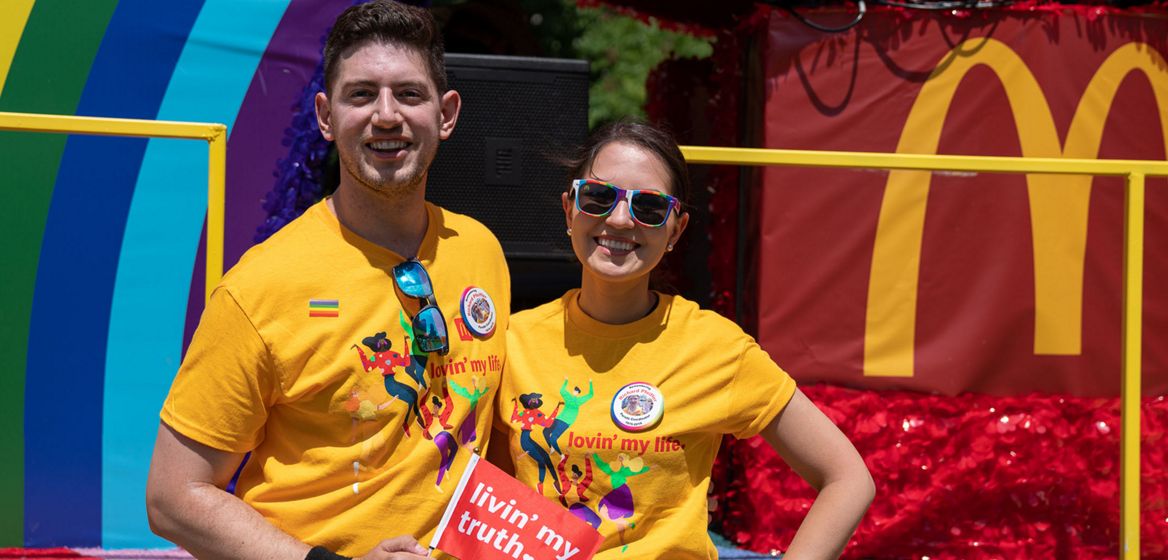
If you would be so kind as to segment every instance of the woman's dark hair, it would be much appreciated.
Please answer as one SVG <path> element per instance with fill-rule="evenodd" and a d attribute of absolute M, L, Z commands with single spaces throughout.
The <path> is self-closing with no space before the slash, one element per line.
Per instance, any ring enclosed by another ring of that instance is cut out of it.
<path fill-rule="evenodd" d="M 669 132 L 640 120 L 626 119 L 601 126 L 591 133 L 585 142 L 564 162 L 571 175 L 571 179 L 583 178 L 602 148 L 611 143 L 624 143 L 634 145 L 645 149 L 657 156 L 664 164 L 672 179 L 671 194 L 681 202 L 684 209 L 688 202 L 691 185 L 687 165 L 675 139 Z"/>
<path fill-rule="evenodd" d="M 432 15 L 428 10 L 400 3 L 393 0 L 374 0 L 368 3 L 350 7 L 339 16 L 330 32 L 325 45 L 323 60 L 326 93 L 330 91 L 335 81 L 340 58 L 348 52 L 369 42 L 378 42 L 409 47 L 418 51 L 426 61 L 430 75 L 439 93 L 446 93 L 447 85 L 442 36 Z"/>

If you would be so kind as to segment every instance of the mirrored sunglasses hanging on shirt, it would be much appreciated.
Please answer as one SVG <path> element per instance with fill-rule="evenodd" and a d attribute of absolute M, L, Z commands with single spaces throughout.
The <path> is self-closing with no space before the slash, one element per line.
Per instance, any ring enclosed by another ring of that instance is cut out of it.
<path fill-rule="evenodd" d="M 430 277 L 422 264 L 414 258 L 392 267 L 391 273 L 398 298 L 407 309 L 416 309 L 411 319 L 414 336 L 418 348 L 427 353 L 435 352 L 445 356 L 449 351 L 448 335 L 444 316 L 436 302 Z"/>

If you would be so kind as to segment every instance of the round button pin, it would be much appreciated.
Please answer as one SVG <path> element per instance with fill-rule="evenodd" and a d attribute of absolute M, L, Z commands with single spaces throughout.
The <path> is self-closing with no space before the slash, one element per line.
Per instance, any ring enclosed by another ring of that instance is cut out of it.
<path fill-rule="evenodd" d="M 647 430 L 653 427 L 661 420 L 664 410 L 664 397 L 658 388 L 646 382 L 635 382 L 624 386 L 615 393 L 611 405 L 611 415 L 615 424 L 623 430 L 635 432 Z"/>
<path fill-rule="evenodd" d="M 464 289 L 460 304 L 460 312 L 464 323 L 470 332 L 479 337 L 488 337 L 494 332 L 496 324 L 496 311 L 492 299 L 483 289 L 473 286 Z"/>

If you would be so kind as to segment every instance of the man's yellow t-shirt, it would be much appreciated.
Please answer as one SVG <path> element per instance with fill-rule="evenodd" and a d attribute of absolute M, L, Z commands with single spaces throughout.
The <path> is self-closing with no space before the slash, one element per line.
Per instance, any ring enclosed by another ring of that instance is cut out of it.
<path fill-rule="evenodd" d="M 249 250 L 214 291 L 160 415 L 164 422 L 185 436 L 215 449 L 250 454 L 234 492 L 274 525 L 302 541 L 352 556 L 367 552 L 382 539 L 405 534 L 427 543 L 472 452 L 481 454 L 491 425 L 492 408 L 503 365 L 510 304 L 509 276 L 498 240 L 477 221 L 427 204 L 429 224 L 417 258 L 427 270 L 449 333 L 449 355 L 423 354 L 412 345 L 411 307 L 402 308 L 389 271 L 404 259 L 346 230 L 322 201 L 261 245 Z M 461 308 L 473 313 L 471 326 Z"/>
<path fill-rule="evenodd" d="M 715 558 L 717 553 L 706 532 L 709 477 L 723 434 L 744 438 L 759 433 L 791 399 L 796 383 L 736 324 L 681 297 L 658 294 L 658 304 L 647 317 L 626 325 L 606 325 L 587 316 L 577 305 L 577 289 L 557 300 L 514 316 L 508 334 L 508 360 L 496 407 L 496 427 L 509 434 L 508 443 L 518 478 L 600 530 L 605 540 L 596 558 Z"/>

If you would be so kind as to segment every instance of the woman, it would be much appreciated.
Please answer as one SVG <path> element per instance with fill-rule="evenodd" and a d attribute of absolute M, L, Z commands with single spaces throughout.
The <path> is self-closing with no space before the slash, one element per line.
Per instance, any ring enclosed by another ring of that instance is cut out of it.
<path fill-rule="evenodd" d="M 569 511 L 598 526 L 605 539 L 596 558 L 714 558 L 717 554 L 705 531 L 707 515 L 706 501 L 711 467 L 724 433 L 742 438 L 761 434 L 795 471 L 820 491 L 786 554 L 790 560 L 838 557 L 873 497 L 873 483 L 862 460 L 845 436 L 795 387 L 795 383 L 737 325 L 682 298 L 650 289 L 650 274 L 681 237 L 690 218 L 682 205 L 690 186 L 685 161 L 671 136 L 643 123 L 621 122 L 596 131 L 571 164 L 574 179 L 561 199 L 574 252 L 583 265 L 581 287 L 546 305 L 514 315 L 508 334 L 508 363 L 498 396 L 501 404 L 528 394 L 553 394 L 565 378 L 575 386 L 592 383 L 595 397 L 583 403 L 568 433 L 557 434 L 558 444 L 534 441 L 531 431 L 499 418 L 509 430 L 508 446 L 519 479 L 535 488 L 545 469 L 522 457 L 530 448 L 552 449 L 573 460 L 591 458 L 610 479 L 593 481 L 586 491 L 591 500 L 574 503 Z M 539 488 L 550 500 L 560 498 Z"/>

